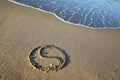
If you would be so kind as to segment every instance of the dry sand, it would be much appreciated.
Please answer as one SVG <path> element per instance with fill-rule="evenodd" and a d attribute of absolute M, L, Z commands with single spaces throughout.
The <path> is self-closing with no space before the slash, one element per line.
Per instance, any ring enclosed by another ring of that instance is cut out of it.
<path fill-rule="evenodd" d="M 0 80 L 120 80 L 120 29 L 114 30 L 100 30 L 90 29 L 78 26 L 71 25 L 63 22 L 58 19 L 54 16 L 31 8 L 25 7 L 9 2 L 6 0 L 0 0 Z M 69 56 L 70 60 L 67 66 L 64 67 L 64 68 L 57 72 L 51 73 L 46 74 L 37 70 L 33 69 L 29 63 L 28 57 L 30 53 L 31 50 L 39 46 L 43 46 L 44 45 L 53 45 L 58 47 L 64 50 Z"/>

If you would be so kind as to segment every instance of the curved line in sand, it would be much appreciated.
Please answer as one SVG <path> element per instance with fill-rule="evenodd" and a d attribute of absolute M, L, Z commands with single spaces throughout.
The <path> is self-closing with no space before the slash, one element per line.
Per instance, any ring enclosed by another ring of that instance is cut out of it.
<path fill-rule="evenodd" d="M 38 47 L 32 50 L 32 51 L 29 56 L 29 59 L 32 66 L 33 67 L 38 70 L 41 71 L 45 72 L 46 73 L 60 70 L 60 68 L 61 70 L 66 61 L 66 57 L 63 51 L 62 51 L 56 47 L 51 45 L 48 45 L 43 47 Z M 43 59 L 54 59 L 57 63 L 57 65 L 53 65 L 52 63 L 52 66 L 45 67 L 41 65 L 40 67 L 40 64 L 35 61 L 34 58 L 35 58 L 34 55 L 35 54 L 37 53 L 40 58 Z M 59 60 L 57 56 L 44 56 L 42 52 L 42 50 L 44 50 L 45 49 L 51 49 L 59 51 L 59 53 L 62 57 L 61 56 L 62 60 L 61 62 L 60 58 Z"/>

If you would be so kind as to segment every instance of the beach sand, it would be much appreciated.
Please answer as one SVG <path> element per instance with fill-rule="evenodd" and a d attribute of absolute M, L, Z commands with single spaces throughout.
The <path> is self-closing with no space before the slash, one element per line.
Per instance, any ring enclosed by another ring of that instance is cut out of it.
<path fill-rule="evenodd" d="M 46 13 L 30 8 L 15 4 L 10 2 L 6 0 L 0 0 L 0 80 L 120 80 L 120 29 L 113 30 L 111 29 L 106 29 L 102 30 L 98 29 L 91 29 L 79 26 L 77 26 L 65 23 L 62 21 L 58 19 L 53 15 Z M 39 46 L 43 46 L 46 45 L 52 45 L 56 46 L 65 51 L 68 56 L 69 60 L 66 66 L 62 69 L 57 72 L 48 73 L 48 74 L 45 73 L 32 68 L 30 62 L 28 58 L 30 53 L 30 51 Z"/>

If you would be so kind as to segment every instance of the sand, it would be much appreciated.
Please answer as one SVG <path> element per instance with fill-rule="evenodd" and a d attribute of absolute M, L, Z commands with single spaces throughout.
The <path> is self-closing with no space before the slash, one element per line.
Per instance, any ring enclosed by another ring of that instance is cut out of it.
<path fill-rule="evenodd" d="M 120 29 L 113 30 L 111 29 L 100 30 L 95 29 L 91 29 L 80 26 L 77 26 L 65 23 L 56 18 L 54 15 L 49 14 L 30 8 L 19 5 L 9 2 L 6 0 L 0 0 L 0 65 L 0 80 L 120 80 Z M 37 70 L 31 67 L 30 62 L 28 58 L 31 51 L 39 46 L 43 46 L 46 45 L 52 45 L 58 47 L 66 52 L 67 56 L 69 59 L 66 66 L 62 69 L 56 72 L 49 73 L 47 74 L 43 72 Z"/>

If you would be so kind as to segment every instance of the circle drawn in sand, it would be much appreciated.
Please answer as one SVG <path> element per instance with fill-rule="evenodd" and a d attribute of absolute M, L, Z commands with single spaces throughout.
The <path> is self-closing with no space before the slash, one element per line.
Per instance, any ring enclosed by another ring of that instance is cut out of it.
<path fill-rule="evenodd" d="M 42 47 L 38 47 L 32 50 L 29 56 L 30 64 L 36 69 L 40 71 L 42 71 L 46 73 L 51 72 L 57 71 L 61 69 L 62 69 L 66 62 L 66 56 L 63 50 L 62 50 L 57 47 L 50 45 L 49 45 Z M 51 64 L 48 66 L 47 67 L 42 65 L 35 60 L 36 57 L 34 56 L 37 55 L 37 58 L 38 56 L 41 60 L 45 60 L 43 59 L 47 60 L 48 58 L 48 60 L 52 59 L 56 62 L 58 63 L 56 64 Z M 61 56 L 62 57 L 56 56 L 49 56 L 43 54 L 49 54 L 44 52 L 45 51 L 42 51 L 46 49 L 51 49 L 55 51 L 58 51 Z"/>

